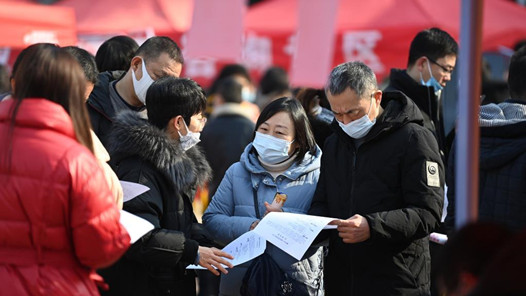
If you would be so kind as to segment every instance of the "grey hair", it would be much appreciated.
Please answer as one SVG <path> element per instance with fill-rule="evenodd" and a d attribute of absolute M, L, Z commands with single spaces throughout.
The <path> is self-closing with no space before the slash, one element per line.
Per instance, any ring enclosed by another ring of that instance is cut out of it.
<path fill-rule="evenodd" d="M 337 66 L 331 71 L 328 82 L 326 86 L 326 91 L 333 95 L 338 95 L 344 92 L 348 87 L 356 92 L 359 97 L 363 98 L 365 92 L 377 89 L 377 82 L 376 77 L 372 70 L 368 66 L 361 62 L 357 61 L 343 63 Z"/>

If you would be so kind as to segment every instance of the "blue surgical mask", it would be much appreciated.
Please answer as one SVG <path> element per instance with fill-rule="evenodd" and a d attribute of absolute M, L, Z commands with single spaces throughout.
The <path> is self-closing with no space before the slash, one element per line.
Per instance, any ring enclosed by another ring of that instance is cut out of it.
<path fill-rule="evenodd" d="M 254 141 L 252 143 L 262 161 L 271 164 L 276 164 L 282 162 L 290 157 L 288 153 L 290 146 L 294 141 L 290 142 L 283 139 L 276 138 L 276 137 L 258 132 L 257 131 Z"/>
<path fill-rule="evenodd" d="M 362 138 L 367 135 L 376 122 L 376 117 L 372 122 L 369 118 L 369 114 L 372 107 L 372 101 L 374 97 L 371 97 L 371 104 L 369 110 L 365 115 L 358 119 L 350 122 L 348 124 L 344 124 L 339 121 L 337 121 L 339 125 L 345 133 L 351 137 L 351 138 L 358 139 Z"/>
<path fill-rule="evenodd" d="M 433 87 L 435 94 L 438 96 L 443 87 L 434 77 L 432 73 L 431 68 L 429 62 L 429 60 L 427 60 L 427 65 L 430 76 L 430 78 L 427 82 L 423 80 L 422 72 L 421 74 L 420 72 L 421 80 L 421 84 L 425 86 L 432 87 Z"/>
<path fill-rule="evenodd" d="M 242 92 L 242 100 L 254 103 L 256 99 L 256 93 L 249 88 L 247 87 L 243 87 Z"/>

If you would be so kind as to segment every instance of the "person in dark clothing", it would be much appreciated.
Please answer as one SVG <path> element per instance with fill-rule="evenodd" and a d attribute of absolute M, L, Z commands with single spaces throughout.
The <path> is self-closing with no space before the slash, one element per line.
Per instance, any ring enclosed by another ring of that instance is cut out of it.
<path fill-rule="evenodd" d="M 323 89 L 304 88 L 298 91 L 296 97 L 301 103 L 307 114 L 317 145 L 323 150 L 323 146 L 326 140 L 333 132 L 330 126 L 334 118 L 333 113 L 328 109 L 322 106 L 327 100 L 326 95 Z"/>
<path fill-rule="evenodd" d="M 430 130 L 436 137 L 443 158 L 443 162 L 446 163 L 448 158 L 449 148 L 446 144 L 446 136 L 444 130 L 443 113 L 442 115 L 441 91 L 451 78 L 451 74 L 455 68 L 458 49 L 457 42 L 446 32 L 438 28 L 431 28 L 419 32 L 412 41 L 410 47 L 407 69 L 391 69 L 390 78 L 390 83 L 384 91 L 401 91 L 411 99 L 418 107 L 422 113 L 424 120 L 424 126 Z"/>
<path fill-rule="evenodd" d="M 115 36 L 105 41 L 99 48 L 96 53 L 95 60 L 99 72 L 112 71 L 126 71 L 129 69 L 130 63 L 136 52 L 139 47 L 136 41 L 128 36 L 121 35 L 119 36 Z"/>
<path fill-rule="evenodd" d="M 326 263 L 326 293 L 332 295 L 428 295 L 430 287 L 430 260 L 428 235 L 438 227 L 443 203 L 444 169 L 436 140 L 430 131 L 423 126 L 423 118 L 417 106 L 401 92 L 383 93 L 378 89 L 376 79 L 371 69 L 361 62 L 349 62 L 340 65 L 332 70 L 326 89 L 327 96 L 336 120 L 331 123 L 335 133 L 326 140 L 321 161 L 321 174 L 309 214 L 340 218 L 330 223 L 337 226 L 337 230 L 331 230 L 329 236 L 329 251 Z"/>
<path fill-rule="evenodd" d="M 479 115 L 480 133 L 479 193 L 479 204 L 478 211 L 479 219 L 503 223 L 517 231 L 526 227 L 526 184 L 525 180 L 526 176 L 526 48 L 522 48 L 513 55 L 510 62 L 508 81 L 511 99 L 499 104 L 490 104 L 481 106 Z M 445 222 L 446 226 L 449 231 L 453 230 L 455 225 L 455 209 L 456 189 L 454 169 L 455 165 L 455 153 L 453 149 L 449 159 L 448 176 L 448 215 Z"/>
<path fill-rule="evenodd" d="M 147 92 L 148 120 L 141 118 L 137 113 L 130 111 L 120 113 L 116 118 L 111 136 L 110 153 L 115 165 L 116 174 L 122 180 L 143 184 L 150 190 L 124 203 L 124 210 L 147 220 L 156 228 L 141 237 L 118 262 L 108 269 L 100 271 L 109 285 L 108 295 L 196 295 L 195 272 L 184 269 L 190 264 L 198 264 L 218 275 L 216 268 L 223 273 L 228 273 L 220 264 L 233 267 L 225 258 L 233 257 L 215 248 L 204 247 L 213 244 L 193 213 L 192 202 L 196 187 L 204 184 L 210 177 L 210 168 L 203 154 L 195 145 L 199 140 L 199 133 L 204 122 L 202 113 L 206 105 L 206 99 L 200 87 L 193 80 L 164 77 L 154 82 Z"/>
<path fill-rule="evenodd" d="M 243 86 L 232 77 L 226 77 L 219 85 L 214 100 L 214 110 L 209 121 L 204 128 L 201 136 L 203 149 L 212 169 L 213 176 L 209 186 L 209 197 L 213 196 L 226 171 L 233 163 L 238 162 L 241 155 L 245 148 L 252 140 L 255 125 L 250 119 L 250 114 L 240 106 L 242 99 L 241 94 Z"/>
<path fill-rule="evenodd" d="M 75 46 L 64 47 L 64 49 L 73 56 L 79 63 L 84 73 L 86 80 L 87 86 L 86 84 L 86 89 L 85 98 L 88 99 L 89 95 L 93 89 L 97 81 L 98 72 L 94 57 L 90 53 L 85 50 Z"/>
<path fill-rule="evenodd" d="M 145 104 L 146 92 L 149 86 L 156 80 L 164 76 L 168 76 L 179 77 L 184 62 L 180 48 L 176 43 L 167 37 L 152 37 L 143 43 L 139 48 L 131 61 L 128 71 L 102 72 L 98 77 L 98 81 L 88 99 L 87 104 L 93 130 L 107 149 L 109 135 L 115 115 L 122 111 L 129 110 L 139 113 L 145 116 Z"/>

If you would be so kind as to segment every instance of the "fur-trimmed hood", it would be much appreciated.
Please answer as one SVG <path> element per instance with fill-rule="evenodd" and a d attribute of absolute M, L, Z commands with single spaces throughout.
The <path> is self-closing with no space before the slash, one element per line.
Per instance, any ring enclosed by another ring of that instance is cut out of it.
<path fill-rule="evenodd" d="M 118 164 L 121 160 L 132 156 L 136 156 L 150 163 L 170 179 L 178 189 L 186 189 L 195 185 L 200 186 L 211 179 L 211 169 L 203 154 L 197 146 L 195 146 L 186 151 L 182 149 L 178 140 L 170 139 L 164 131 L 152 125 L 146 120 L 140 117 L 136 112 L 130 111 L 126 111 L 118 114 L 115 119 L 110 137 L 109 150 L 113 162 Z"/>

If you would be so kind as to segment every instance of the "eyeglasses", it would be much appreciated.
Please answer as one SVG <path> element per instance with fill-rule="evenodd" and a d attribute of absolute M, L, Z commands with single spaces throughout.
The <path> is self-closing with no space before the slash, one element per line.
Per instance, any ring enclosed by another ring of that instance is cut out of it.
<path fill-rule="evenodd" d="M 203 117 L 196 119 L 203 125 L 207 122 L 207 118 L 205 116 L 201 116 Z"/>
<path fill-rule="evenodd" d="M 428 57 L 426 58 L 434 64 L 440 67 L 445 73 L 452 74 L 452 73 L 454 70 L 454 68 L 452 67 L 446 67 L 438 63 L 434 60 Z"/>

